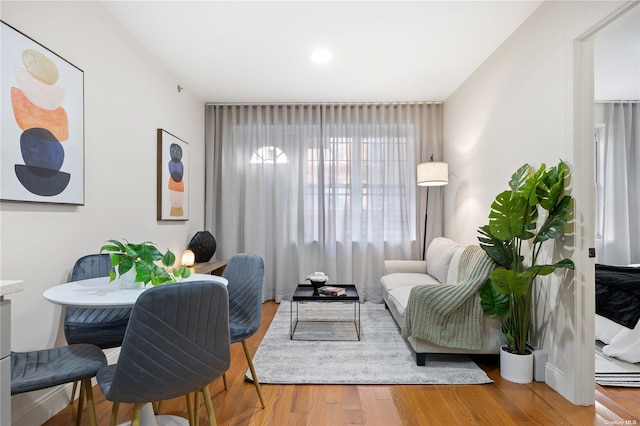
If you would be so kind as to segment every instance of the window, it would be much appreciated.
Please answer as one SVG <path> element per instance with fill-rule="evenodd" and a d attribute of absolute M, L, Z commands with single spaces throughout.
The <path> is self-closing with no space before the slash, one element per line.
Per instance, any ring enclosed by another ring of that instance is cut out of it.
<path fill-rule="evenodd" d="M 595 125 L 594 135 L 595 151 L 594 160 L 595 180 L 594 184 L 595 192 L 595 239 L 601 239 L 603 230 L 604 196 L 604 172 L 605 150 L 605 124 L 599 123 Z"/>
<path fill-rule="evenodd" d="M 256 150 L 252 155 L 250 162 L 252 164 L 261 164 L 284 163 L 289 163 L 286 154 L 280 149 L 274 146 L 266 146 Z"/>
<path fill-rule="evenodd" d="M 327 137 L 326 148 L 311 148 L 307 150 L 307 183 L 305 197 L 305 241 L 318 241 L 321 230 L 327 227 L 333 227 L 331 234 L 340 240 L 379 241 L 401 241 L 407 237 L 407 204 L 404 199 L 406 192 L 404 182 L 397 174 L 406 172 L 407 139 L 404 135 L 406 131 L 397 132 L 403 136 L 385 137 Z M 335 221 L 319 218 L 320 211 L 335 218 Z M 324 203 L 323 209 L 317 204 Z M 404 126 L 393 126 L 399 128 Z"/>

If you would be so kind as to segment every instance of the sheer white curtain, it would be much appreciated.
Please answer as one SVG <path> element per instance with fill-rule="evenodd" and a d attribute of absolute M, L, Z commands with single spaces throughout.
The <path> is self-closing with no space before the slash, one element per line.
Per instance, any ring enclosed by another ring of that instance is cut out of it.
<path fill-rule="evenodd" d="M 603 215 L 602 234 L 603 244 L 602 263 L 622 265 L 634 263 L 640 263 L 640 102 L 624 102 L 622 103 L 610 103 L 606 105 L 606 137 L 605 141 Z"/>
<path fill-rule="evenodd" d="M 216 236 L 219 257 L 227 258 L 238 252 L 252 252 L 265 258 L 264 299 L 289 299 L 296 287 L 310 272 L 323 271 L 329 275 L 331 283 L 355 283 L 364 300 L 382 302 L 380 283 L 384 259 L 418 258 L 424 205 L 416 182 L 415 165 L 432 155 L 440 159 L 442 150 L 442 108 L 440 104 L 416 103 L 409 104 L 237 105 L 208 105 L 206 114 L 207 196 L 206 227 Z M 442 200 L 430 198 L 430 231 L 439 236 L 442 228 Z"/>

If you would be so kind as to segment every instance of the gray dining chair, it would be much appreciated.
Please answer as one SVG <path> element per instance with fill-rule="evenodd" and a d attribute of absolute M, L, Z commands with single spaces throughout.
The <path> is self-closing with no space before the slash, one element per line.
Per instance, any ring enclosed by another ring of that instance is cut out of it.
<path fill-rule="evenodd" d="M 227 370 L 230 364 L 229 311 L 228 293 L 225 285 L 214 281 L 190 281 L 179 283 L 162 285 L 148 289 L 140 295 L 133 308 L 117 363 L 101 368 L 97 374 L 98 384 L 106 399 L 113 402 L 111 424 L 115 425 L 119 403 L 134 403 L 133 426 L 139 424 L 143 405 L 186 395 L 190 420 L 198 418 L 198 404 L 194 408 L 188 395 L 199 392 L 203 394 L 210 424 L 215 426 L 215 418 L 208 385 Z"/>
<path fill-rule="evenodd" d="M 261 257 L 251 254 L 242 253 L 231 256 L 222 276 L 228 280 L 229 304 L 229 322 L 231 343 L 241 342 L 258 396 L 263 410 L 265 406 L 258 378 L 254 366 L 251 353 L 245 340 L 254 335 L 260 326 L 262 301 L 262 290 L 264 278 L 264 262 Z M 223 375 L 224 387 L 227 388 L 226 375 Z"/>
<path fill-rule="evenodd" d="M 97 422 L 91 382 L 91 378 L 95 376 L 99 369 L 107 365 L 106 357 L 100 348 L 94 345 L 86 344 L 75 344 L 66 346 L 36 351 L 20 352 L 11 352 L 11 395 L 49 388 L 58 385 L 81 381 L 81 387 L 76 420 L 77 425 L 81 425 L 81 417 L 84 401 L 86 398 L 90 425 L 95 426 Z"/>
<path fill-rule="evenodd" d="M 64 317 L 64 334 L 68 344 L 86 343 L 95 345 L 103 349 L 113 348 L 121 345 L 132 308 L 86 308 L 66 307 Z M 111 267 L 111 262 L 109 254 L 90 254 L 79 258 L 74 265 L 71 275 L 71 281 L 75 281 L 100 277 L 108 277 Z M 71 402 L 75 397 L 77 383 L 74 383 L 71 395 Z"/>

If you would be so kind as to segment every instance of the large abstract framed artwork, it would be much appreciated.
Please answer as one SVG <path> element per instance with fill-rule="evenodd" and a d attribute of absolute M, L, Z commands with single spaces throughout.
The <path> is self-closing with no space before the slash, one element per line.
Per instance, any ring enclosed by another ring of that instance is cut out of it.
<path fill-rule="evenodd" d="M 84 205 L 84 76 L 83 71 L 48 49 L 5 23 L 1 21 L 0 87 L 0 199 L 10 201 L 54 203 Z"/>
<path fill-rule="evenodd" d="M 189 159 L 188 144 L 162 129 L 157 129 L 158 160 L 157 216 L 157 220 L 188 220 L 189 206 L 189 181 L 188 177 L 189 167 Z"/>

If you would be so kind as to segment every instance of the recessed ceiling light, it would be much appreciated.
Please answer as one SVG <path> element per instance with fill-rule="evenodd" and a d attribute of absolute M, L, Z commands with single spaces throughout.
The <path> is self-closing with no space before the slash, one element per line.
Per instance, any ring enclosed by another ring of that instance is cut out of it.
<path fill-rule="evenodd" d="M 311 60 L 315 63 L 320 64 L 324 64 L 330 62 L 332 58 L 332 53 L 328 49 L 320 48 L 321 49 L 317 49 L 312 53 L 311 58 Z"/>

